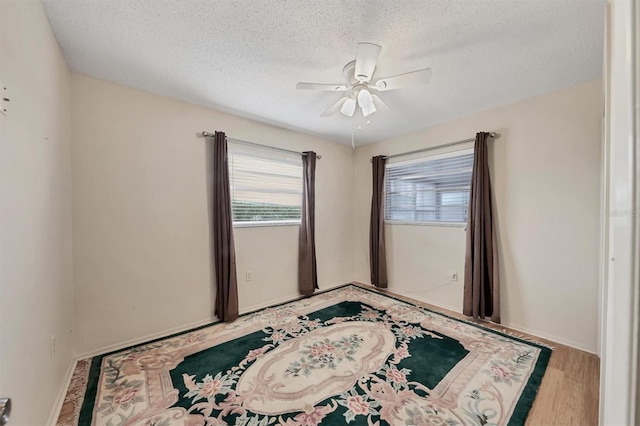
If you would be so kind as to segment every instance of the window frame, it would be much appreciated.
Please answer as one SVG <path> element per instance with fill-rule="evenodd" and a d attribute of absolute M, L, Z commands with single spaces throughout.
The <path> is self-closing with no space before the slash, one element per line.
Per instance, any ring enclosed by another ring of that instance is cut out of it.
<path fill-rule="evenodd" d="M 389 177 L 388 168 L 391 167 L 401 165 L 406 165 L 414 163 L 420 163 L 435 160 L 456 157 L 475 153 L 474 152 L 474 148 L 470 147 L 433 155 L 425 155 L 394 163 L 388 163 L 385 165 L 384 192 L 383 196 L 384 196 L 385 207 L 384 212 L 384 221 L 385 225 L 420 226 L 443 227 L 466 228 L 468 220 L 468 207 L 467 205 L 466 220 L 463 222 L 439 221 L 432 221 L 390 220 L 386 218 L 387 185 L 389 181 Z M 470 194 L 471 179 L 470 177 L 469 190 Z"/>
<path fill-rule="evenodd" d="M 303 173 L 302 157 L 299 158 L 300 174 L 300 197 L 299 204 L 295 206 L 300 208 L 300 217 L 296 219 L 274 220 L 248 221 L 236 221 L 233 219 L 234 215 L 234 185 L 231 168 L 232 166 L 232 158 L 234 151 L 243 156 L 255 157 L 257 160 L 264 159 L 277 162 L 280 157 L 284 164 L 291 164 L 291 161 L 297 157 L 293 154 L 285 154 L 277 152 L 266 146 L 264 148 L 260 147 L 244 145 L 242 141 L 228 140 L 228 147 L 229 180 L 230 190 L 230 198 L 233 228 L 271 227 L 288 226 L 300 226 L 302 217 L 302 199 Z M 260 154 L 252 155 L 252 151 Z"/>

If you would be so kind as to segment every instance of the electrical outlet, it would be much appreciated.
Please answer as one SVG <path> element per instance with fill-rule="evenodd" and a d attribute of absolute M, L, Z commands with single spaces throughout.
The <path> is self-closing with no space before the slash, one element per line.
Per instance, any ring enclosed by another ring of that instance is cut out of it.
<path fill-rule="evenodd" d="M 252 281 L 252 273 L 251 271 L 247 271 L 246 274 L 246 280 L 247 282 Z"/>
<path fill-rule="evenodd" d="M 50 341 L 50 355 L 52 359 L 53 359 L 55 355 L 56 345 L 56 336 L 54 335 L 52 335 Z"/>
<path fill-rule="evenodd" d="M 458 281 L 458 274 L 457 272 L 453 272 L 451 275 L 451 280 L 454 281 Z"/>
<path fill-rule="evenodd" d="M 0 82 L 0 114 L 7 116 L 7 112 L 9 107 L 9 101 L 10 101 L 7 88 L 4 83 Z"/>

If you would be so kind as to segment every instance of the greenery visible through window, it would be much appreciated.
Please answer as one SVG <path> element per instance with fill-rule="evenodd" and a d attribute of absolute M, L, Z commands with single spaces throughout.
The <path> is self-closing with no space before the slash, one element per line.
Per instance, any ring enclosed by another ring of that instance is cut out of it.
<path fill-rule="evenodd" d="M 396 163 L 387 164 L 385 175 L 385 220 L 389 222 L 428 223 L 465 223 L 467 219 L 470 186 L 473 163 L 473 150 L 465 150 L 452 153 Z"/>
<path fill-rule="evenodd" d="M 229 166 L 232 206 L 233 220 L 234 224 L 268 224 L 299 223 L 301 216 L 302 184 L 302 162 L 299 156 L 283 154 L 267 149 L 262 149 L 231 142 L 229 146 Z"/>
<path fill-rule="evenodd" d="M 250 202 L 245 202 L 234 200 L 232 201 L 233 219 L 234 222 L 250 222 L 273 221 L 300 221 L 301 217 L 301 206 L 290 206 L 266 203 Z"/>

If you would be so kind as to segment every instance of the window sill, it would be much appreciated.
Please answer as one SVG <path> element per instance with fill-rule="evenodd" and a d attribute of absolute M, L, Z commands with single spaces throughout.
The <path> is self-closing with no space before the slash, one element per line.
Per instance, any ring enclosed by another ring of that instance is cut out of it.
<path fill-rule="evenodd" d="M 467 224 L 466 223 L 450 222 L 419 222 L 397 221 L 384 221 L 385 225 L 399 225 L 420 226 L 443 227 L 466 228 Z"/>
<path fill-rule="evenodd" d="M 234 222 L 233 225 L 234 228 L 241 228 L 262 227 L 267 227 L 290 226 L 299 226 L 301 221 L 262 221 L 260 222 Z"/>

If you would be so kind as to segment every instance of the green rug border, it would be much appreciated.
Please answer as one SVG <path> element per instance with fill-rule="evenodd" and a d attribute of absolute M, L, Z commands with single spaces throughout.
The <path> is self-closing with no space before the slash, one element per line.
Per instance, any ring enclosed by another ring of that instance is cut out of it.
<path fill-rule="evenodd" d="M 535 368 L 526 384 L 513 412 L 508 425 L 523 425 L 531 409 L 547 367 L 553 349 L 541 343 L 529 341 L 467 320 L 457 318 L 425 307 L 419 306 L 412 302 L 407 301 L 395 296 L 359 286 L 354 283 L 347 283 L 334 288 L 318 291 L 309 296 L 303 296 L 284 302 L 247 312 L 238 317 L 243 317 L 265 310 L 312 297 L 316 295 L 345 288 L 350 286 L 361 290 L 380 295 L 405 303 L 426 311 L 432 313 L 511 339 L 515 340 L 521 343 L 537 347 L 541 350 Z M 118 353 L 209 327 L 221 322 L 217 320 L 200 326 L 116 350 L 92 357 L 86 388 L 78 420 L 78 425 L 87 425 L 91 424 L 95 403 L 102 361 L 106 357 Z"/>

